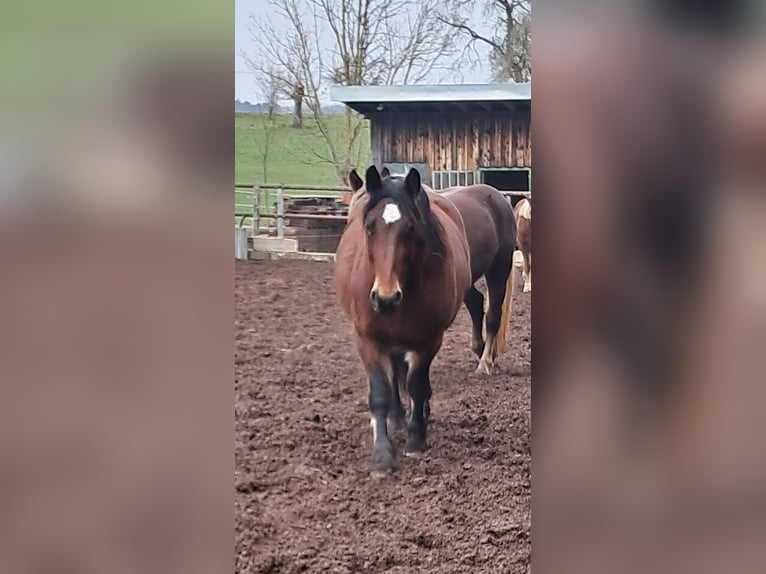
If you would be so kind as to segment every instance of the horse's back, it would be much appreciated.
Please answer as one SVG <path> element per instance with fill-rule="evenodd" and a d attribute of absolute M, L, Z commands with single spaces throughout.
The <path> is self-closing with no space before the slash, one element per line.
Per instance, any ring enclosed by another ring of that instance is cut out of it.
<path fill-rule="evenodd" d="M 455 204 L 437 192 L 427 189 L 426 192 L 428 195 L 430 203 L 443 225 L 445 223 L 444 218 L 448 218 L 451 223 L 460 233 L 465 233 L 465 223 L 462 214 Z"/>
<path fill-rule="evenodd" d="M 458 297 L 456 313 L 462 302 L 464 292 L 472 285 L 471 268 L 471 252 L 466 233 L 466 227 L 462 214 L 453 202 L 435 192 L 428 190 L 429 200 L 436 215 L 443 227 L 446 235 L 445 240 L 449 246 L 450 255 L 455 271 L 455 286 Z"/>
<path fill-rule="evenodd" d="M 442 197 L 449 199 L 461 214 L 471 255 L 472 275 L 473 282 L 482 277 L 498 258 L 511 258 L 516 239 L 516 226 L 513 208 L 500 191 L 490 185 L 478 184 L 470 186 L 451 188 L 444 191 Z"/>

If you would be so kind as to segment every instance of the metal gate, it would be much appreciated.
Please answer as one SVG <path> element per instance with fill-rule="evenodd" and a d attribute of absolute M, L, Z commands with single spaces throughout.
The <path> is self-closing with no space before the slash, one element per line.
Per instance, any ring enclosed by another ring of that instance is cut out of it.
<path fill-rule="evenodd" d="M 464 186 L 473 185 L 476 180 L 476 175 L 474 171 L 434 171 L 432 174 L 432 188 L 435 190 L 440 190 L 455 186 Z"/>

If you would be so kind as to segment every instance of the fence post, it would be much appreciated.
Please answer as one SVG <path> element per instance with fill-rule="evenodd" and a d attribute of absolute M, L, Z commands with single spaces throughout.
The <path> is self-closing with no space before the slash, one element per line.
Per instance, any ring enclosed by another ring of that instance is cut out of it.
<path fill-rule="evenodd" d="M 260 230 L 260 203 L 261 205 L 260 196 L 261 191 L 259 185 L 255 184 L 253 188 L 253 235 L 255 236 L 259 234 Z"/>
<path fill-rule="evenodd" d="M 283 187 L 281 184 L 277 190 L 277 238 L 284 238 L 284 196 Z"/>

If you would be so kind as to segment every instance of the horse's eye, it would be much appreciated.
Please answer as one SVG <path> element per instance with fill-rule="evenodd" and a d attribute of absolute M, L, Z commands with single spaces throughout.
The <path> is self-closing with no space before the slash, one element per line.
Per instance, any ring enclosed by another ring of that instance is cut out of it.
<path fill-rule="evenodd" d="M 410 222 L 409 221 L 406 225 L 405 230 L 408 235 L 413 233 L 415 231 L 415 227 L 414 223 Z"/>
<path fill-rule="evenodd" d="M 367 233 L 371 235 L 374 231 L 375 227 L 375 222 L 374 220 L 370 220 L 365 222 L 364 226 L 367 232 Z"/>

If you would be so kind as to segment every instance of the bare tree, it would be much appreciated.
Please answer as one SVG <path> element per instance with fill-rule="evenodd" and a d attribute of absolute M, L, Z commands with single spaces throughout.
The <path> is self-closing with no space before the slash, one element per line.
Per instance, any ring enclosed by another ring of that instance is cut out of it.
<path fill-rule="evenodd" d="M 340 181 L 344 181 L 354 162 L 364 119 L 348 108 L 345 112 L 342 134 L 336 134 L 330 128 L 321 105 L 329 84 L 342 85 L 369 85 L 417 83 L 452 68 L 459 50 L 450 37 L 451 28 L 435 17 L 441 0 L 269 0 L 270 12 L 267 18 L 251 18 L 251 33 L 257 48 L 255 54 L 242 54 L 255 74 L 277 79 L 285 96 L 293 99 L 297 110 L 299 93 L 326 145 L 324 150 L 311 150 L 317 160 L 334 165 Z"/>
<path fill-rule="evenodd" d="M 293 101 L 293 119 L 292 128 L 303 128 L 303 119 L 302 108 L 303 100 L 305 96 L 305 92 L 302 84 L 299 83 L 291 88 L 291 98 Z"/>
<path fill-rule="evenodd" d="M 499 81 L 528 82 L 531 78 L 531 0 L 446 0 L 437 17 L 442 22 L 461 34 L 465 40 L 465 46 L 470 49 L 482 44 L 489 48 L 493 79 Z M 484 26 L 470 17 L 478 7 L 482 9 Z"/>
<path fill-rule="evenodd" d="M 280 91 L 280 84 L 273 75 L 268 75 L 263 77 L 264 83 L 264 88 L 261 89 L 265 92 L 268 107 L 267 110 L 267 120 L 272 121 L 276 113 Z"/>
<path fill-rule="evenodd" d="M 277 127 L 277 120 L 276 109 L 278 105 L 278 100 L 281 93 L 282 87 L 280 83 L 273 74 L 267 74 L 262 77 L 263 80 L 260 86 L 261 96 L 265 98 L 268 107 L 266 114 L 260 114 L 260 120 L 263 137 L 253 138 L 256 144 L 256 148 L 260 147 L 260 158 L 262 161 L 262 182 L 268 182 L 268 172 L 269 158 L 271 147 Z"/>

